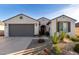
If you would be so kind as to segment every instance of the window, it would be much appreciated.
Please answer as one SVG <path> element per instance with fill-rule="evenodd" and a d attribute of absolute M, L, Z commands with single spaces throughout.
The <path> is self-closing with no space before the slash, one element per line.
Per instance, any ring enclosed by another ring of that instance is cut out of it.
<path fill-rule="evenodd" d="M 21 17 L 20 15 L 20 19 L 23 19 L 22 15 Z"/>
<path fill-rule="evenodd" d="M 57 32 L 62 32 L 60 31 L 66 32 L 70 32 L 70 22 L 58 22 L 57 25 Z"/>

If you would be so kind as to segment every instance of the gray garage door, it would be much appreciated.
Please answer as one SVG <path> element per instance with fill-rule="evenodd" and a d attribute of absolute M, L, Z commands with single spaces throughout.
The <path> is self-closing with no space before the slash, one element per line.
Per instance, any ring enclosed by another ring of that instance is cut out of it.
<path fill-rule="evenodd" d="M 34 34 L 34 25 L 32 24 L 9 24 L 9 36 L 33 36 Z"/>

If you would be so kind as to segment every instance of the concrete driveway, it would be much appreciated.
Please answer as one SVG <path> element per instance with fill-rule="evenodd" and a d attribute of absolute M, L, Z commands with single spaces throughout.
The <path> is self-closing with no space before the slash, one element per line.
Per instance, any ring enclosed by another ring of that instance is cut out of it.
<path fill-rule="evenodd" d="M 33 37 L 10 37 L 8 38 L 0 37 L 0 55 L 3 55 L 15 52 L 25 49 L 28 47 L 32 40 L 33 39 L 35 38 Z"/>

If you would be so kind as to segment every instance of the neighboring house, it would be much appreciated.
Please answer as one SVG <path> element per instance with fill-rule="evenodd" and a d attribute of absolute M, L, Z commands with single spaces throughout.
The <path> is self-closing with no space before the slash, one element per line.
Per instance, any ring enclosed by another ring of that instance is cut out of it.
<path fill-rule="evenodd" d="M 1 20 L 0 22 L 0 36 L 3 36 L 4 34 L 4 24 Z"/>
<path fill-rule="evenodd" d="M 38 35 L 39 33 L 38 29 L 39 31 L 39 22 L 32 18 L 28 16 L 23 14 L 18 14 L 20 15 L 17 15 L 4 21 L 5 25 L 5 33 L 4 31 L 5 37 L 18 37 L 31 36 Z"/>
<path fill-rule="evenodd" d="M 79 36 L 79 22 L 75 24 L 75 33 L 78 37 Z"/>
<path fill-rule="evenodd" d="M 48 19 L 44 17 L 42 17 L 38 19 L 37 20 L 23 14 L 18 14 L 20 15 L 17 15 L 4 21 L 5 25 L 5 33 L 4 31 L 5 37 L 18 37 L 19 36 L 20 37 L 27 36 L 25 37 L 30 36 L 39 35 L 39 34 L 41 31 L 44 36 L 46 32 L 50 32 L 49 33 L 51 37 L 56 31 L 58 34 L 62 31 L 63 31 L 69 34 L 70 35 L 75 35 L 75 22 L 76 20 L 65 15 L 62 15 L 51 20 Z"/>
<path fill-rule="evenodd" d="M 50 27 L 50 36 L 52 36 L 56 31 L 58 34 L 62 31 L 65 32 L 70 35 L 74 36 L 75 34 L 75 22 L 76 20 L 72 18 L 65 15 L 61 15 L 61 16 L 55 18 L 51 20 Z"/>
<path fill-rule="evenodd" d="M 50 20 L 48 18 L 42 17 L 36 20 L 40 21 L 39 22 L 39 27 L 40 25 L 39 30 L 40 33 L 41 31 L 43 36 L 44 35 L 48 32 L 49 32 L 49 28 L 50 30 L 48 23 Z"/>

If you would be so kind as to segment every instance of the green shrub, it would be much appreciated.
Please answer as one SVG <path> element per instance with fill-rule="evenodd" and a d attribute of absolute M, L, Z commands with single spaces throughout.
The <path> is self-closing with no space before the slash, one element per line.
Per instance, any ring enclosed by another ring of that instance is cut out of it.
<path fill-rule="evenodd" d="M 66 34 L 66 38 L 70 38 L 69 39 L 71 38 L 70 35 Z"/>
<path fill-rule="evenodd" d="M 64 37 L 65 39 L 66 33 L 65 32 L 61 32 L 59 36 L 59 39 L 63 41 Z"/>
<path fill-rule="evenodd" d="M 72 41 L 77 42 L 79 41 L 79 38 L 73 36 L 73 37 L 70 38 Z"/>
<path fill-rule="evenodd" d="M 58 46 L 57 43 L 54 47 L 54 53 L 57 55 L 61 54 L 61 50 Z"/>
<path fill-rule="evenodd" d="M 57 44 L 59 41 L 56 31 L 52 37 L 51 37 L 53 44 Z"/>
<path fill-rule="evenodd" d="M 79 44 L 76 44 L 74 48 L 74 51 L 78 53 L 79 53 Z"/>

